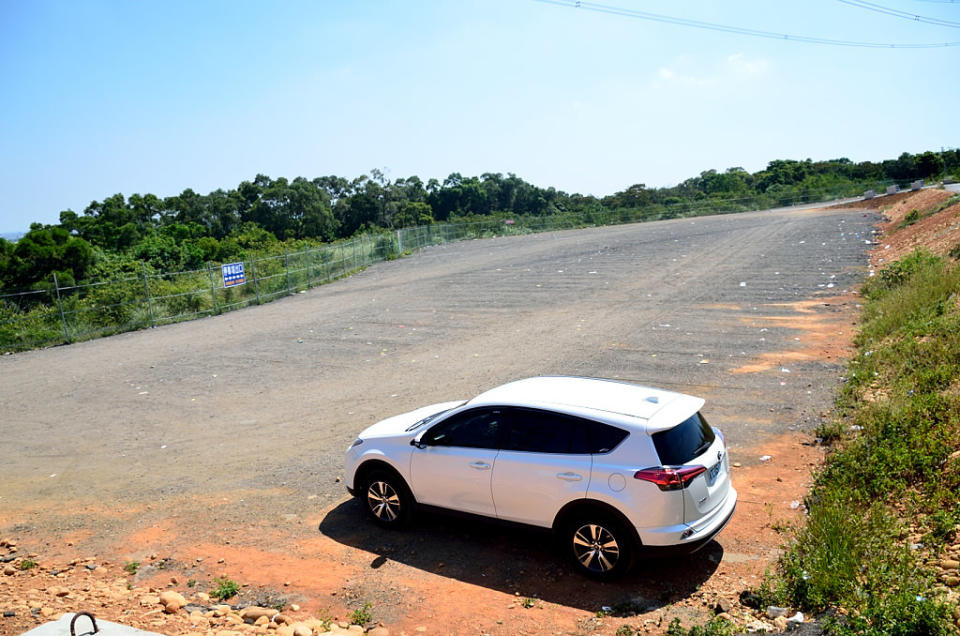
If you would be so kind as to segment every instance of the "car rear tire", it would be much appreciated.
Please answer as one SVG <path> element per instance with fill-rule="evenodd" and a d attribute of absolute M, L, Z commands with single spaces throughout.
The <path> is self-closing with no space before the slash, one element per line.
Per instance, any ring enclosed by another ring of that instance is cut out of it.
<path fill-rule="evenodd" d="M 405 526 L 411 518 L 413 505 L 413 497 L 403 480 L 395 474 L 385 470 L 377 469 L 370 473 L 365 481 L 365 485 L 361 497 L 366 513 L 374 522 L 383 527 L 396 529 Z"/>
<path fill-rule="evenodd" d="M 622 576 L 632 567 L 635 553 L 633 537 L 621 521 L 612 516 L 600 513 L 586 513 L 578 515 L 567 525 L 563 538 L 568 553 L 578 571 L 586 576 L 599 580 L 613 580 Z"/>

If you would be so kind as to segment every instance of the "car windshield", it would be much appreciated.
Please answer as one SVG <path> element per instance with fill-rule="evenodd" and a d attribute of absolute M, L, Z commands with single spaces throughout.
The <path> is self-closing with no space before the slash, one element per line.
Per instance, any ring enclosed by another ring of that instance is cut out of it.
<path fill-rule="evenodd" d="M 404 430 L 407 432 L 412 432 L 431 422 L 440 416 L 452 409 L 462 405 L 462 403 L 453 407 L 436 412 L 418 421 L 406 429 Z"/>
<path fill-rule="evenodd" d="M 715 439 L 715 433 L 702 416 L 698 412 L 675 427 L 651 435 L 662 465 L 667 466 L 672 466 L 685 464 L 706 451 Z"/>

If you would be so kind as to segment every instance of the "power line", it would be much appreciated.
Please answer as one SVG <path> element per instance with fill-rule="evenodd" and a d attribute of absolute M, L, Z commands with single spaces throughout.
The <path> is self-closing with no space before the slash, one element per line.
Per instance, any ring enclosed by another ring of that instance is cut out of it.
<path fill-rule="evenodd" d="M 936 18 L 932 18 L 918 15 L 896 9 L 886 7 L 864 0 L 837 0 L 840 2 L 852 6 L 879 13 L 910 20 L 910 21 L 919 22 L 940 26 L 945 26 L 955 28 L 960 28 L 960 23 Z"/>
<path fill-rule="evenodd" d="M 869 42 L 831 39 L 787 34 L 707 22 L 677 17 L 579 0 L 536 0 L 537 2 L 619 16 L 689 27 L 728 33 L 811 44 L 867 48 L 923 49 L 960 46 L 960 42 L 905 44 Z"/>

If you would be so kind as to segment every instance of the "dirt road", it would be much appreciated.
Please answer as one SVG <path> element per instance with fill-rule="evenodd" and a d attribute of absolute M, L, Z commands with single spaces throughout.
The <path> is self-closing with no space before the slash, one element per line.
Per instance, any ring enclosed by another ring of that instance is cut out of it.
<path fill-rule="evenodd" d="M 699 606 L 760 574 L 779 542 L 770 525 L 801 513 L 788 506 L 803 495 L 808 469 L 819 452 L 798 442 L 830 405 L 857 298 L 849 293 L 863 276 L 875 214 L 861 211 L 807 210 L 740 214 L 466 242 L 433 248 L 279 302 L 202 320 L 67 346 L 0 357 L 0 532 L 53 557 L 80 553 L 130 560 L 157 551 L 202 578 L 223 574 L 318 608 L 351 609 L 366 598 L 374 604 L 376 617 L 405 630 L 426 624 L 439 633 L 587 630 L 594 611 L 625 598 L 638 599 L 658 619 L 672 606 Z M 539 536 L 429 518 L 411 533 L 385 535 L 365 525 L 340 483 L 343 450 L 359 430 L 378 419 L 431 402 L 467 397 L 510 379 L 550 372 L 620 378 L 704 396 L 708 418 L 726 432 L 742 502 L 733 523 L 703 555 L 677 562 L 654 562 L 619 584 L 596 586 L 574 576 Z M 516 595 L 540 599 L 541 611 L 508 609 Z M 195 561 L 214 557 L 225 561 L 208 569 Z"/>

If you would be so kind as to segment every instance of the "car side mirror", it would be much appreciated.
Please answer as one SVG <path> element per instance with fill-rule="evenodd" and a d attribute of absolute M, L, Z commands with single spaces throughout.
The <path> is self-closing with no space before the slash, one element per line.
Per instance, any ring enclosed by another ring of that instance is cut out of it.
<path fill-rule="evenodd" d="M 410 441 L 410 445 L 415 447 L 419 449 L 423 449 L 427 447 L 426 443 L 422 441 L 422 435 L 419 435 Z"/>

